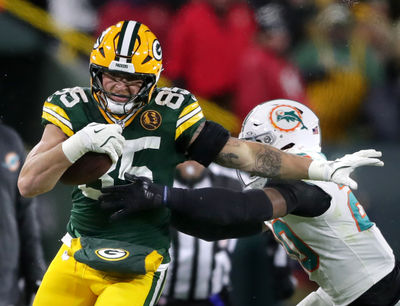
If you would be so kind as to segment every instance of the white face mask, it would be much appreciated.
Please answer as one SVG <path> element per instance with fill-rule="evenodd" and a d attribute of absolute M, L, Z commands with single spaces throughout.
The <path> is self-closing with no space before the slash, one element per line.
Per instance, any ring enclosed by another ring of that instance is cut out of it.
<path fill-rule="evenodd" d="M 129 101 L 125 103 L 120 103 L 116 102 L 110 98 L 106 96 L 107 106 L 107 107 L 111 113 L 118 115 L 123 115 L 130 112 L 133 108 L 135 104 L 134 103 L 133 101 Z"/>
<path fill-rule="evenodd" d="M 236 170 L 237 175 L 244 189 L 262 189 L 265 185 L 268 179 L 263 177 L 253 176 L 245 172 L 238 170 Z"/>

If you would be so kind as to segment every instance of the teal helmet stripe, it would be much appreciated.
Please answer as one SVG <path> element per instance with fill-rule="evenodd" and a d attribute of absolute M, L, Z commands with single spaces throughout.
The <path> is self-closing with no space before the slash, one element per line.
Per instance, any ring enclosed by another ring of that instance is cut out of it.
<path fill-rule="evenodd" d="M 131 57 L 133 49 L 136 39 L 139 28 L 141 24 L 137 22 L 133 21 L 125 21 L 121 29 L 120 36 L 116 52 L 118 56 L 118 60 L 124 62 L 131 62 Z"/>

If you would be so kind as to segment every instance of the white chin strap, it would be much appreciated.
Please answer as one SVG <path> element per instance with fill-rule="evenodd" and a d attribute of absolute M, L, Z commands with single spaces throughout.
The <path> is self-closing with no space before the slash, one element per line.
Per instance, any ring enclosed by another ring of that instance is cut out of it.
<path fill-rule="evenodd" d="M 129 113 L 133 109 L 134 105 L 135 105 L 133 101 L 129 101 L 125 103 L 119 103 L 106 96 L 107 103 L 107 107 L 111 113 L 118 115 L 123 115 Z"/>

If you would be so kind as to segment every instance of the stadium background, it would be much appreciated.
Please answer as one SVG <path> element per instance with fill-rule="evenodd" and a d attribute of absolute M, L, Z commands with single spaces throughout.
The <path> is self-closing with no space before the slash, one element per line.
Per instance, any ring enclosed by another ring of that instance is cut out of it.
<path fill-rule="evenodd" d="M 46 1 L 2 0 L 0 4 L 0 119 L 15 128 L 24 138 L 28 151 L 39 139 L 43 129 L 40 125 L 41 107 L 45 98 L 56 90 L 77 85 L 89 85 L 89 78 L 87 58 L 94 41 L 94 36 L 87 33 L 61 27 L 46 10 Z M 359 191 L 354 192 L 366 209 L 371 219 L 378 223 L 381 230 L 391 245 L 397 257 L 400 257 L 400 243 L 397 237 L 399 233 L 398 216 L 400 216 L 400 190 L 398 186 L 400 179 L 400 168 L 399 161 L 400 145 L 399 138 L 386 140 L 365 136 L 360 125 L 351 141 L 325 144 L 324 150 L 327 154 L 328 158 L 332 159 L 345 153 L 364 148 L 374 148 L 382 151 L 384 155 L 385 167 L 381 169 L 365 168 L 357 170 L 355 177 L 359 183 Z M 58 184 L 54 190 L 41 196 L 40 218 L 46 258 L 49 262 L 58 248 L 58 240 L 64 233 L 70 206 L 68 201 L 70 190 L 68 186 Z M 241 122 L 234 114 L 210 101 L 198 97 L 206 117 L 222 124 L 234 134 L 238 131 Z M 294 297 L 286 305 L 293 305 L 315 286 L 307 281 L 301 271 L 296 274 L 299 279 L 299 286 Z M 399 16 L 400 4 L 395 1 L 390 2 L 394 18 Z M 170 81 L 162 77 L 161 84 L 168 85 Z M 384 117 L 380 120 L 385 121 Z"/>

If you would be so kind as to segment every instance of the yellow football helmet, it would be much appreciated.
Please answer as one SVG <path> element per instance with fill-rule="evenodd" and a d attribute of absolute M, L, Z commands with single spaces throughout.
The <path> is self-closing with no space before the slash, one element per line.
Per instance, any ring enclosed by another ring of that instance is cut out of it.
<path fill-rule="evenodd" d="M 121 21 L 116 24 L 108 28 L 97 38 L 90 56 L 90 68 L 92 94 L 104 112 L 116 119 L 123 119 L 137 110 L 148 102 L 162 71 L 162 52 L 160 43 L 156 37 L 147 26 L 135 21 Z M 143 80 L 143 85 L 138 94 L 129 96 L 129 101 L 123 104 L 117 103 L 110 98 L 110 94 L 104 90 L 102 83 L 102 76 L 103 72 L 116 73 L 123 75 L 127 75 L 130 79 L 135 78 Z"/>

